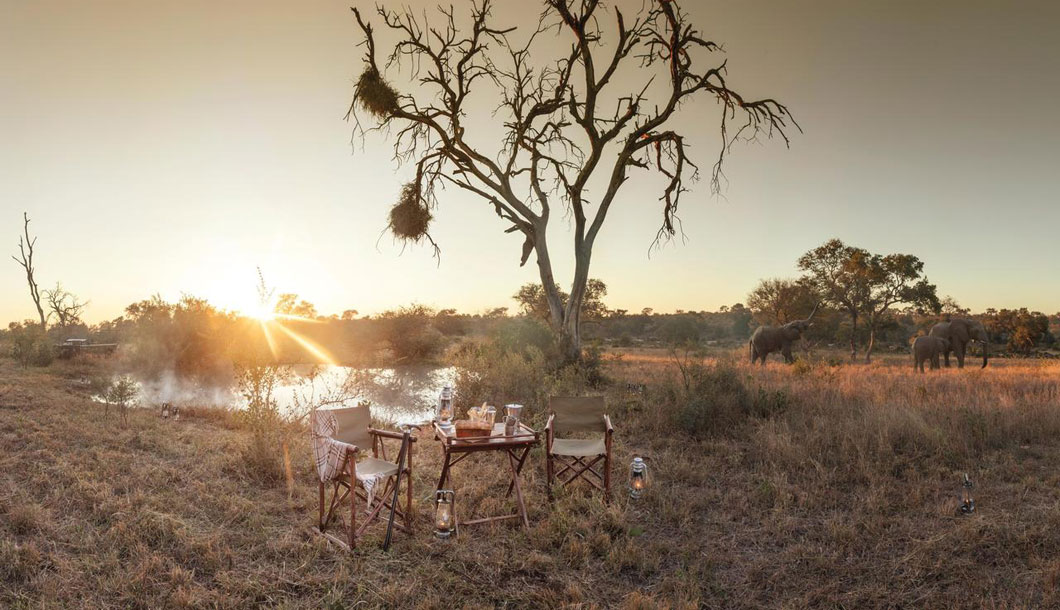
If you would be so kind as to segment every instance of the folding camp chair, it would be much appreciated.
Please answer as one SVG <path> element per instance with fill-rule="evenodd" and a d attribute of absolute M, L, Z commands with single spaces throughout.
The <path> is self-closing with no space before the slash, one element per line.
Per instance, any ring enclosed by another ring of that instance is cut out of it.
<path fill-rule="evenodd" d="M 613 429 L 609 416 L 605 412 L 605 402 L 602 396 L 590 397 L 551 397 L 550 402 L 551 413 L 546 424 L 546 449 L 548 494 L 551 501 L 553 479 L 559 480 L 565 486 L 580 478 L 604 492 L 606 501 L 610 501 L 611 465 L 611 453 Z M 603 473 L 599 472 L 596 465 L 603 462 Z"/>
<path fill-rule="evenodd" d="M 405 457 L 399 473 L 399 464 L 387 460 L 386 449 L 383 439 L 402 439 L 404 434 L 372 428 L 370 410 L 367 405 L 348 408 L 318 409 L 311 414 L 313 445 L 319 477 L 319 531 L 329 539 L 352 548 L 384 508 L 394 510 L 402 522 L 396 524 L 403 532 L 412 533 L 412 451 L 416 438 L 410 436 Z M 338 511 L 346 497 L 350 497 L 350 522 L 347 528 L 347 540 L 342 540 L 326 532 L 333 521 L 342 521 Z M 405 483 L 406 493 L 405 505 L 401 506 L 394 485 L 398 479 Z M 356 518 L 358 499 L 364 503 L 365 518 L 358 527 Z M 332 489 L 330 502 L 326 502 L 326 489 L 329 485 Z M 357 459 L 359 453 L 366 453 L 370 447 L 371 455 Z"/>

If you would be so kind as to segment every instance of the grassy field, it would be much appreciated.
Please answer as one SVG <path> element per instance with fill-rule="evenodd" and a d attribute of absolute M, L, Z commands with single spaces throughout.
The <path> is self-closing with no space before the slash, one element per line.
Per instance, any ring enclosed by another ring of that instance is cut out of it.
<path fill-rule="evenodd" d="M 379 528 L 351 556 L 336 550 L 308 531 L 315 520 L 316 487 L 308 445 L 303 437 L 292 449 L 295 478 L 292 495 L 282 482 L 266 482 L 241 459 L 250 437 L 229 414 L 200 412 L 173 423 L 146 409 L 134 412 L 127 430 L 87 397 L 84 364 L 58 364 L 46 370 L 22 370 L 0 359 L 0 606 L 15 608 L 287 607 L 292 608 L 402 607 L 737 608 L 1060 608 L 1060 363 L 996 359 L 989 367 L 915 374 L 907 357 L 885 356 L 872 365 L 779 364 L 752 369 L 739 350 L 707 361 L 707 370 L 723 369 L 772 406 L 698 438 L 681 431 L 680 370 L 665 352 L 639 350 L 608 359 L 609 402 L 617 430 L 616 480 L 621 484 L 632 454 L 647 456 L 656 479 L 652 493 L 634 504 L 619 491 L 612 505 L 578 489 L 548 506 L 543 487 L 544 455 L 533 452 L 526 476 L 532 529 L 499 524 L 464 530 L 458 540 L 438 541 L 429 534 L 429 500 L 440 465 L 441 450 L 423 433 L 415 461 L 418 534 L 398 535 L 390 554 L 381 552 Z M 462 504 L 482 511 L 498 509 L 490 496 L 503 481 L 500 461 L 486 459 L 457 466 L 456 477 Z M 965 518 L 955 515 L 959 477 L 966 471 L 975 480 L 978 512 Z M 625 381 L 646 383 L 647 391 L 629 393 Z"/>

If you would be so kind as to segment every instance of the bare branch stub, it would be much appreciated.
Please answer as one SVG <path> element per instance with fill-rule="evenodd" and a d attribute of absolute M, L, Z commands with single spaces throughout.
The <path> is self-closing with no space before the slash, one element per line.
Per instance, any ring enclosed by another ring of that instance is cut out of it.
<path fill-rule="evenodd" d="M 771 98 L 750 101 L 727 85 L 728 63 L 714 59 L 723 49 L 700 33 L 674 0 L 644 0 L 631 20 L 618 5 L 611 7 L 598 0 L 546 0 L 539 21 L 530 29 L 495 24 L 490 0 L 476 0 L 465 16 L 448 6 L 431 13 L 378 5 L 374 14 L 388 40 L 385 61 L 381 63 L 375 29 L 357 8 L 352 9 L 363 36 L 365 74 L 385 84 L 387 76 L 403 74 L 407 92 L 380 96 L 395 103 L 374 107 L 355 99 L 347 116 L 357 119 L 358 110 L 368 110 L 391 135 L 396 161 L 416 164 L 416 184 L 427 210 L 437 207 L 437 187 L 454 186 L 473 195 L 505 222 L 505 231 L 522 233 L 521 265 L 535 255 L 550 306 L 554 328 L 576 337 L 594 243 L 631 169 L 649 170 L 663 177 L 661 224 L 653 244 L 679 232 L 679 202 L 699 173 L 688 148 L 684 125 L 674 120 L 684 105 L 712 99 L 720 105 L 720 149 L 711 171 L 710 191 L 718 193 L 724 160 L 737 140 L 779 136 L 788 145 L 790 128 L 800 129 L 785 105 Z M 555 287 L 546 229 L 557 201 L 571 220 L 574 240 L 574 277 L 569 297 L 564 300 Z M 499 124 L 489 125 L 469 101 L 473 90 L 477 98 L 495 99 L 493 116 Z"/>

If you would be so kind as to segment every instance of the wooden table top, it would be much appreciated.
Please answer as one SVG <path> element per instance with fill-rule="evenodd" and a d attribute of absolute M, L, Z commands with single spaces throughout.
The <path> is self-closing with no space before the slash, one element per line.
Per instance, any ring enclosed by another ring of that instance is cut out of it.
<path fill-rule="evenodd" d="M 504 435 L 504 424 L 500 422 L 494 424 L 492 433 L 487 436 L 457 438 L 455 426 L 447 432 L 440 427 L 436 420 L 433 424 L 436 439 L 442 442 L 448 449 L 466 449 L 470 450 L 501 449 L 516 447 L 537 443 L 540 435 L 520 421 L 518 430 L 515 435 L 509 436 Z"/>

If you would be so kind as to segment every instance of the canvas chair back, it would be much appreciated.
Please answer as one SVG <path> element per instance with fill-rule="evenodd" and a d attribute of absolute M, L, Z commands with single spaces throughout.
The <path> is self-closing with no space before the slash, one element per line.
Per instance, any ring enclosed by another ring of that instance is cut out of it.
<path fill-rule="evenodd" d="M 587 397 L 550 397 L 550 408 L 555 415 L 553 423 L 553 429 L 558 436 L 596 432 L 603 433 L 607 430 L 604 418 L 606 408 L 603 396 L 589 396 Z"/>
<path fill-rule="evenodd" d="M 333 437 L 336 440 L 357 446 L 360 451 L 371 451 L 373 444 L 373 439 L 370 432 L 371 416 L 369 406 L 357 406 L 329 410 L 336 418 L 337 429 Z"/>

